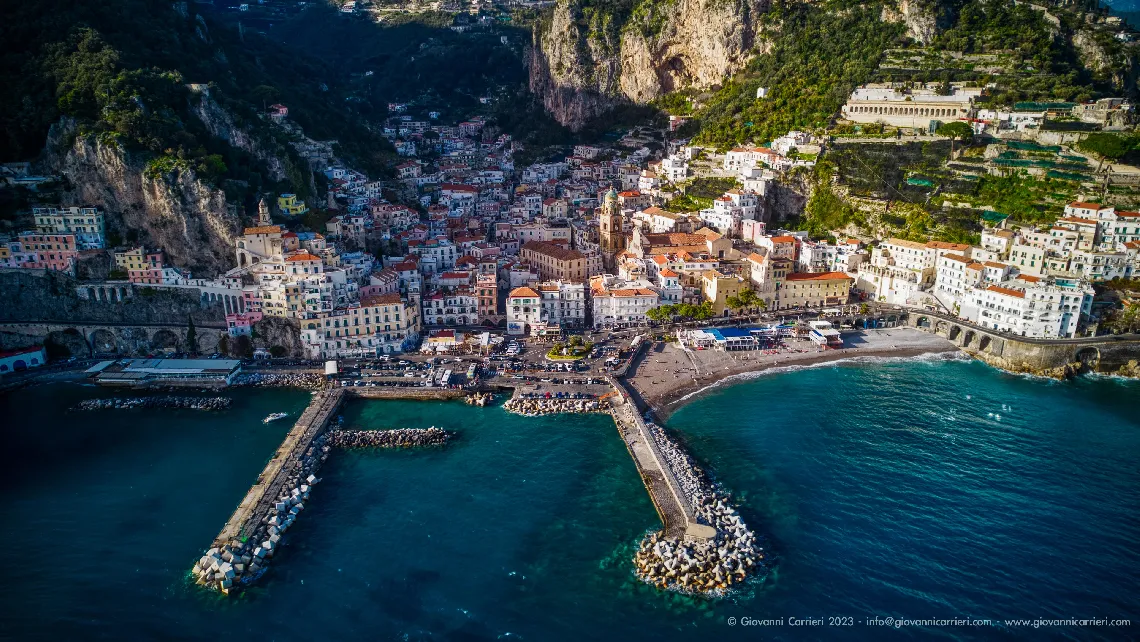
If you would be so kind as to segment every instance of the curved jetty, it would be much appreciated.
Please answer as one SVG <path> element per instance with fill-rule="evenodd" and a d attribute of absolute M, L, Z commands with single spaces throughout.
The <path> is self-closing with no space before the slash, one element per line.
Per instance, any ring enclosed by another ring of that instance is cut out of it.
<path fill-rule="evenodd" d="M 233 403 L 228 397 L 204 397 L 164 395 L 162 396 L 130 397 L 120 397 L 84 400 L 78 403 L 72 410 L 136 409 L 171 408 L 202 410 L 219 410 L 227 408 Z"/>
<path fill-rule="evenodd" d="M 402 448 L 441 445 L 447 444 L 456 434 L 433 426 L 425 429 L 363 430 L 333 430 L 328 433 L 328 445 L 340 448 Z"/>
<path fill-rule="evenodd" d="M 208 550 L 193 565 L 192 573 L 197 583 L 227 594 L 236 587 L 253 582 L 262 574 L 282 543 L 282 537 L 304 509 L 312 488 L 320 479 L 315 475 L 332 448 L 400 448 L 446 444 L 455 434 L 439 428 L 368 431 L 327 429 L 347 396 L 344 388 L 323 389 L 316 394 L 238 507 Z"/>
<path fill-rule="evenodd" d="M 614 398 L 612 414 L 665 527 L 644 537 L 634 558 L 635 573 L 639 579 L 660 588 L 689 593 L 719 595 L 761 568 L 764 554 L 755 537 L 722 493 L 676 441 L 670 438 L 660 426 L 646 422 L 637 410 L 619 379 L 608 378 L 620 396 Z"/>

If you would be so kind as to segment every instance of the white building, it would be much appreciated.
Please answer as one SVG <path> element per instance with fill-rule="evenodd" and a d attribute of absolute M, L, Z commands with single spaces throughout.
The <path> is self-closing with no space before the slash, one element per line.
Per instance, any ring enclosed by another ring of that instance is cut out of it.
<path fill-rule="evenodd" d="M 988 329 L 1029 337 L 1074 337 L 1082 316 L 1090 313 L 1094 289 L 1083 281 L 1050 278 L 1042 279 L 1026 275 L 1020 275 L 1001 284 L 993 284 L 973 288 L 962 304 L 960 316 Z"/>
<path fill-rule="evenodd" d="M 590 278 L 590 283 L 592 302 L 592 320 L 595 328 L 617 324 L 639 323 L 647 320 L 646 312 L 658 306 L 660 297 L 651 284 L 646 281 L 625 281 L 614 275 L 599 275 Z"/>

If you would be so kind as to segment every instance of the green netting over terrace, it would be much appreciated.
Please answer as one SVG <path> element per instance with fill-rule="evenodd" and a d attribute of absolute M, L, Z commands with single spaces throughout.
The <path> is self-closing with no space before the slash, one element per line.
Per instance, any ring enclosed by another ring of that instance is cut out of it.
<path fill-rule="evenodd" d="M 1051 170 L 1046 173 L 1046 177 L 1077 181 L 1084 181 L 1089 180 L 1089 176 L 1090 175 L 1070 172 L 1064 172 L 1055 170 Z"/>
<path fill-rule="evenodd" d="M 1057 110 L 1071 109 L 1077 105 L 1077 103 L 1067 102 L 1018 102 L 1014 104 L 1014 111 L 1034 111 Z"/>
<path fill-rule="evenodd" d="M 981 218 L 986 222 L 992 224 L 996 224 L 1006 219 L 1010 215 L 990 210 L 985 210 L 982 214 Z"/>
<path fill-rule="evenodd" d="M 1061 152 L 1061 146 L 1044 146 L 1031 141 L 1007 141 L 1006 146 L 1010 149 L 1028 151 L 1038 151 Z"/>

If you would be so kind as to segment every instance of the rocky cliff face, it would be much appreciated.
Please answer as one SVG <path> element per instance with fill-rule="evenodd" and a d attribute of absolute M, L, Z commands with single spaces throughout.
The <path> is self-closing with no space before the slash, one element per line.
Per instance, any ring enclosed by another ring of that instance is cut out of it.
<path fill-rule="evenodd" d="M 240 230 L 240 218 L 235 207 L 227 204 L 225 194 L 197 179 L 193 171 L 185 170 L 152 176 L 147 175 L 144 163 L 114 143 L 101 141 L 92 136 L 77 135 L 72 124 L 65 121 L 54 126 L 49 134 L 45 157 L 50 170 L 65 177 L 69 185 L 63 200 L 65 205 L 99 206 L 105 210 L 108 235 L 125 241 L 163 249 L 170 264 L 191 269 L 197 277 L 211 277 L 232 267 L 234 241 Z"/>
<path fill-rule="evenodd" d="M 294 357 L 304 357 L 305 351 L 300 336 L 300 325 L 297 320 L 278 317 L 265 317 L 253 326 L 253 347 L 270 350 L 276 346 L 285 349 L 285 356 Z"/>
<path fill-rule="evenodd" d="M 284 181 L 286 177 L 286 162 L 278 151 L 256 138 L 243 128 L 236 124 L 233 117 L 206 92 L 199 90 L 190 101 L 191 112 L 203 123 L 210 134 L 234 147 L 244 150 L 265 163 L 269 178 L 274 181 Z"/>
<path fill-rule="evenodd" d="M 1094 29 L 1086 26 L 1074 31 L 1071 42 L 1079 57 L 1082 65 L 1096 77 L 1111 83 L 1116 88 L 1125 93 L 1136 92 L 1138 75 L 1135 59 L 1124 50 L 1111 41 L 1107 43 L 1103 40 L 1110 37 L 1102 34 L 1100 38 Z"/>
<path fill-rule="evenodd" d="M 907 30 L 907 35 L 914 40 L 921 43 L 929 43 L 939 31 L 945 29 L 953 23 L 954 13 L 952 3 L 938 0 L 898 0 L 896 3 L 887 2 L 883 7 L 882 16 L 883 21 L 905 23 Z"/>
<path fill-rule="evenodd" d="M 619 25 L 615 19 L 584 8 L 582 0 L 560 0 L 549 20 L 535 27 L 530 55 L 530 90 L 541 97 L 547 110 L 561 123 L 575 129 L 620 101 L 645 103 L 665 93 L 689 87 L 702 88 L 717 84 L 748 61 L 759 29 L 758 18 L 767 8 L 769 0 L 641 0 L 627 21 Z"/>

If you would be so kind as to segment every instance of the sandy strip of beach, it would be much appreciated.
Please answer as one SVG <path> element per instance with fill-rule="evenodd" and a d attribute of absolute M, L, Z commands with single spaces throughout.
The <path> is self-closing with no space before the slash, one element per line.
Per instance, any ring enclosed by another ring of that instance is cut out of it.
<path fill-rule="evenodd" d="M 730 377 L 790 366 L 801 367 L 842 360 L 867 357 L 910 358 L 926 355 L 958 352 L 958 348 L 944 338 L 906 327 L 844 333 L 844 347 L 824 349 L 807 340 L 790 340 L 788 347 L 770 355 L 762 351 L 727 352 L 719 350 L 685 350 L 672 343 L 653 345 L 637 362 L 626 378 L 645 404 L 653 408 L 657 419 L 663 421 L 695 393 L 705 390 Z"/>

